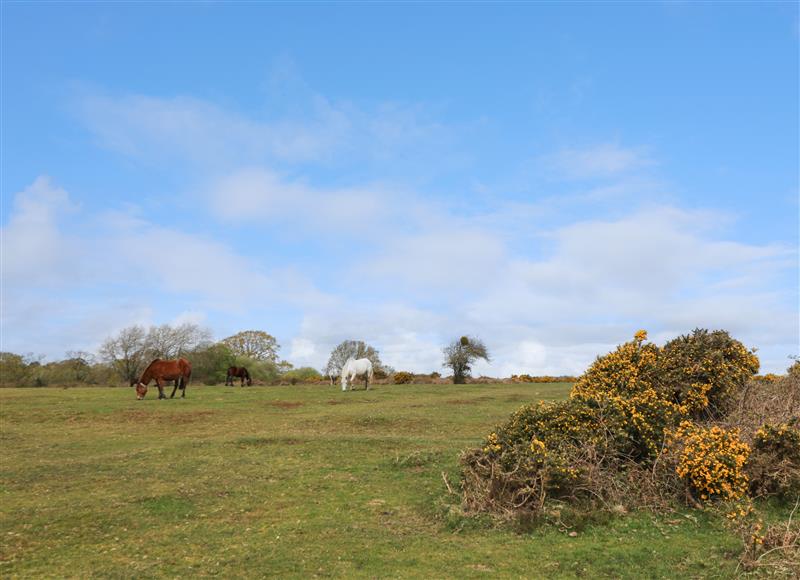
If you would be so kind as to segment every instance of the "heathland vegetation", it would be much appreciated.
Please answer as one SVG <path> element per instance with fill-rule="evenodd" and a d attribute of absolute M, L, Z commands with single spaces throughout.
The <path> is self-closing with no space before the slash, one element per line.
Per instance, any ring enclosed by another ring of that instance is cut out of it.
<path fill-rule="evenodd" d="M 0 360 L 4 386 L 71 386 L 75 389 L 3 389 L 3 481 L 6 487 L 0 562 L 11 575 L 89 574 L 240 575 L 256 568 L 275 575 L 399 575 L 468 576 L 491 572 L 509 575 L 725 576 L 750 571 L 789 576 L 800 574 L 800 367 L 796 361 L 785 375 L 758 376 L 759 362 L 754 352 L 723 331 L 696 330 L 658 347 L 643 330 L 612 352 L 598 357 L 582 376 L 558 382 L 526 373 L 503 380 L 469 377 L 473 361 L 490 357 L 485 344 L 472 336 L 454 340 L 442 350 L 453 377 L 396 371 L 382 362 L 377 350 L 361 341 L 344 341 L 333 350 L 324 376 L 313 368 L 293 368 L 279 357 L 277 341 L 264 331 L 247 331 L 213 343 L 205 330 L 186 324 L 180 327 L 130 328 L 107 340 L 96 359 L 87 353 L 72 353 L 63 361 L 45 364 L 5 352 Z M 155 356 L 191 358 L 197 382 L 221 385 L 227 365 L 247 363 L 256 380 L 252 389 L 198 389 L 191 400 L 151 407 L 113 389 L 85 389 L 83 385 L 124 384 Z M 370 359 L 381 374 L 379 390 L 345 395 L 326 386 L 339 364 L 353 355 Z"/>

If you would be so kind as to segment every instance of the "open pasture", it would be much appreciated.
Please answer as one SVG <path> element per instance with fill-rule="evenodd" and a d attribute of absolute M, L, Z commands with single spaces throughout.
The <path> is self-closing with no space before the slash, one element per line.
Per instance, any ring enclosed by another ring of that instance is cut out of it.
<path fill-rule="evenodd" d="M 494 526 L 485 518 L 464 518 L 458 510 L 459 497 L 448 493 L 442 471 L 457 491 L 459 451 L 479 443 L 489 430 L 524 402 L 565 398 L 569 384 L 377 386 L 374 390 L 342 393 L 337 386 L 251 387 L 204 387 L 190 384 L 186 400 L 158 401 L 151 391 L 145 401 L 137 402 L 132 388 L 0 389 L 2 409 L 2 494 L 0 498 L 0 574 L 4 577 L 173 576 L 382 577 L 723 577 L 733 575 L 740 543 L 701 512 L 654 516 L 642 512 L 561 530 L 551 525 L 524 532 Z"/>

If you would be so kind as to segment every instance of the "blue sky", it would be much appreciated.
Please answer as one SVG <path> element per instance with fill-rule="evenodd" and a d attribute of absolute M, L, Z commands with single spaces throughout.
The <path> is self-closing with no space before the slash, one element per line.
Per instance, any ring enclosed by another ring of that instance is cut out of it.
<path fill-rule="evenodd" d="M 723 328 L 759 351 L 764 371 L 783 371 L 800 343 L 798 303 L 798 8 L 796 3 L 303 4 L 7 3 L 2 4 L 2 117 L 3 349 L 60 358 L 66 350 L 95 349 L 103 338 L 128 325 L 193 321 L 209 327 L 218 339 L 247 328 L 265 329 L 280 339 L 282 355 L 295 364 L 322 367 L 332 346 L 348 337 L 370 341 L 398 370 L 438 371 L 443 343 L 466 332 L 484 337 L 495 359 L 475 370 L 493 375 L 580 373 L 591 360 L 644 327 L 658 343 L 697 327 Z"/>

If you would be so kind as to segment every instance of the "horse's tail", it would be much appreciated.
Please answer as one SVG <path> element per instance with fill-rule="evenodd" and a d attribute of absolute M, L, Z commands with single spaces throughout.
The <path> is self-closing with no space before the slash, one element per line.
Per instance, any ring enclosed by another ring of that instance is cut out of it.
<path fill-rule="evenodd" d="M 184 366 L 184 371 L 181 377 L 180 386 L 181 390 L 185 390 L 187 384 L 191 379 L 192 372 L 192 368 L 191 363 L 187 360 L 183 358 Z"/>

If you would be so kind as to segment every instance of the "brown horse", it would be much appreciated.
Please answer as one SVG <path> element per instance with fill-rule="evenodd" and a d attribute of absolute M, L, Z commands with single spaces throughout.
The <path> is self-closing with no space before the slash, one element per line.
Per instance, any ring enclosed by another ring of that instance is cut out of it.
<path fill-rule="evenodd" d="M 233 386 L 233 378 L 236 377 L 241 379 L 240 386 L 244 386 L 245 379 L 247 382 L 248 386 L 252 386 L 252 380 L 249 373 L 245 367 L 240 367 L 232 366 L 227 369 L 226 383 L 225 381 L 226 386 Z"/>
<path fill-rule="evenodd" d="M 176 360 L 166 360 L 156 359 L 147 367 L 136 385 L 137 400 L 142 400 L 147 392 L 147 385 L 154 379 L 159 391 L 159 399 L 165 399 L 163 384 L 164 381 L 175 381 L 175 385 L 169 398 L 173 398 L 177 389 L 180 388 L 182 392 L 181 398 L 185 398 L 185 394 L 187 381 L 191 378 L 191 363 L 182 357 Z"/>

